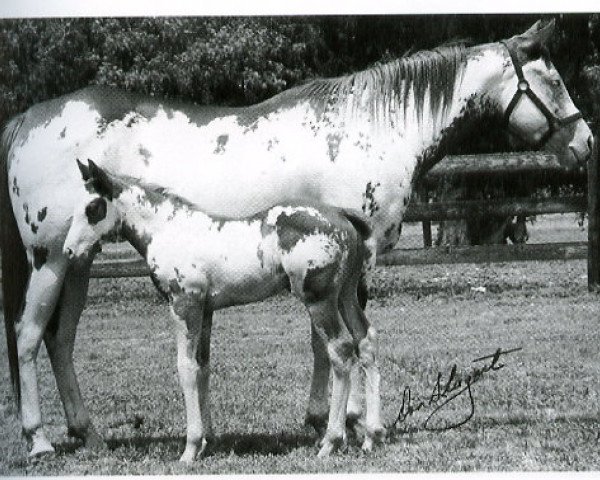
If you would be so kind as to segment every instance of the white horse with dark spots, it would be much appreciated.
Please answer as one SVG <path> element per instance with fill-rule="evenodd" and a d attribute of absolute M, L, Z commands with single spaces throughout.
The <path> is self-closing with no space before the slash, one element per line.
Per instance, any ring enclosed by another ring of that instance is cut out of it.
<path fill-rule="evenodd" d="M 85 264 L 71 265 L 62 250 L 71 221 L 73 205 L 85 190 L 74 159 L 93 159 L 104 171 L 162 185 L 214 216 L 245 217 L 291 199 L 361 210 L 368 215 L 378 253 L 392 248 L 398 240 L 400 225 L 413 187 L 420 175 L 467 139 L 482 135 L 508 135 L 515 148 L 542 148 L 555 152 L 566 165 L 585 162 L 591 151 L 592 135 L 570 97 L 558 72 L 550 61 L 546 45 L 555 25 L 537 23 L 529 30 L 506 41 L 468 47 L 451 46 L 420 53 L 339 78 L 317 80 L 291 89 L 257 105 L 240 108 L 200 107 L 93 86 L 37 105 L 11 120 L 4 131 L 0 190 L 1 238 L 3 281 L 5 317 L 12 383 L 21 405 L 23 429 L 32 455 L 53 451 L 43 431 L 36 371 L 36 357 L 43 337 L 50 357 L 71 435 L 81 438 L 89 447 L 103 444 L 92 425 L 76 379 L 72 357 L 76 327 L 85 303 L 91 259 Z M 314 371 L 305 419 L 316 426 L 328 420 L 329 356 L 317 332 L 313 331 Z M 352 373 L 348 416 L 358 418 L 362 407 L 356 384 L 362 378 Z M 364 285 L 359 290 L 361 305 L 367 304 Z"/>
<path fill-rule="evenodd" d="M 88 166 L 78 163 L 89 193 L 74 209 L 72 224 L 65 241 L 64 252 L 72 261 L 88 257 L 104 235 L 118 229 L 148 262 L 156 286 L 169 300 L 177 338 L 177 364 L 187 412 L 187 442 L 181 461 L 190 462 L 203 452 L 212 432 L 209 407 L 209 374 L 210 336 L 213 311 L 229 306 L 261 300 L 287 287 L 303 302 L 309 313 L 313 329 L 326 350 L 334 370 L 328 423 L 318 456 L 327 456 L 345 441 L 346 411 L 350 388 L 350 370 L 357 357 L 366 374 L 366 434 L 362 449 L 370 451 L 374 443 L 382 439 L 385 431 L 380 419 L 379 374 L 375 358 L 375 334 L 358 302 L 357 291 L 358 283 L 375 251 L 375 244 L 369 245 L 370 228 L 362 213 L 323 205 L 286 203 L 273 207 L 244 219 L 231 220 L 213 218 L 179 197 L 133 180 L 111 176 L 90 161 Z"/>

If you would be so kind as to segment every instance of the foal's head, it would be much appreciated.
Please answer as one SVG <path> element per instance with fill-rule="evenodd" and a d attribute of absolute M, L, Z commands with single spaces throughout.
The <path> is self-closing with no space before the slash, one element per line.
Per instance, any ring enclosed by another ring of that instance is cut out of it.
<path fill-rule="evenodd" d="M 74 211 L 70 228 L 64 243 L 63 252 L 71 259 L 87 257 L 95 246 L 100 242 L 101 238 L 115 230 L 120 220 L 119 214 L 113 202 L 114 198 L 118 197 L 122 187 L 104 171 L 89 159 L 87 166 L 76 160 L 87 190 L 89 194 L 82 203 L 76 205 Z"/>

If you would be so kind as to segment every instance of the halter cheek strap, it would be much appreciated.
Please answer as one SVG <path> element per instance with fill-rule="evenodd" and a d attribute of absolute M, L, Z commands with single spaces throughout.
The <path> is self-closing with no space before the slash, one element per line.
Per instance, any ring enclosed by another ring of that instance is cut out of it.
<path fill-rule="evenodd" d="M 513 64 L 518 81 L 517 91 L 515 93 L 508 106 L 504 115 L 504 122 L 509 130 L 518 135 L 514 127 L 511 127 L 510 118 L 522 96 L 526 95 L 546 118 L 549 126 L 547 131 L 543 136 L 538 144 L 534 148 L 538 149 L 542 147 L 556 131 L 558 129 L 583 118 L 582 113 L 579 111 L 569 116 L 560 118 L 555 115 L 533 91 L 530 87 L 529 82 L 525 79 L 522 68 L 517 56 L 516 50 L 512 48 L 507 42 L 500 42 L 507 48 Z"/>

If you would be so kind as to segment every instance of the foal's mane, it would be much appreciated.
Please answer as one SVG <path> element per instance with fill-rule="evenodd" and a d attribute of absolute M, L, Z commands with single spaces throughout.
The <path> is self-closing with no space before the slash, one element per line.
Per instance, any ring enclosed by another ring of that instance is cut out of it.
<path fill-rule="evenodd" d="M 465 62 L 467 50 L 463 42 L 459 44 L 446 45 L 427 51 L 421 51 L 407 57 L 403 57 L 388 63 L 377 65 L 365 70 L 341 77 L 315 80 L 285 92 L 271 100 L 278 101 L 307 99 L 320 103 L 324 110 L 328 104 L 342 105 L 350 102 L 351 114 L 357 113 L 366 107 L 373 117 L 384 120 L 393 105 L 406 118 L 410 95 L 414 95 L 414 103 L 419 121 L 423 120 L 423 113 L 429 113 L 435 117 L 441 110 L 446 111 L 452 102 L 455 85 L 460 81 Z M 429 112 L 424 112 L 425 94 L 429 89 L 430 95 Z"/>
<path fill-rule="evenodd" d="M 160 204 L 169 199 L 174 205 L 181 206 L 185 206 L 194 209 L 198 209 L 198 206 L 189 200 L 174 193 L 167 188 L 158 184 L 145 182 L 139 178 L 126 175 L 121 175 L 107 174 L 111 177 L 111 181 L 115 182 L 125 188 L 135 186 L 143 190 L 148 201 L 152 204 Z"/>

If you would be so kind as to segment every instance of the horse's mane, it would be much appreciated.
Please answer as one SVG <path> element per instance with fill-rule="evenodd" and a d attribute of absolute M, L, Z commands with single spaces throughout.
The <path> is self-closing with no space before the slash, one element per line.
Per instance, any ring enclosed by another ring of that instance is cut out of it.
<path fill-rule="evenodd" d="M 430 91 L 430 114 L 437 116 L 441 109 L 446 111 L 453 99 L 454 90 L 466 61 L 466 49 L 463 42 L 457 44 L 442 46 L 430 51 L 421 51 L 411 55 L 352 74 L 335 78 L 317 79 L 284 92 L 264 104 L 275 103 L 305 99 L 320 103 L 323 110 L 329 105 L 349 105 L 352 114 L 368 109 L 368 113 L 375 118 L 383 119 L 389 111 L 392 103 L 406 119 L 409 96 L 414 95 L 414 105 L 419 121 L 423 119 L 426 91 Z"/>

